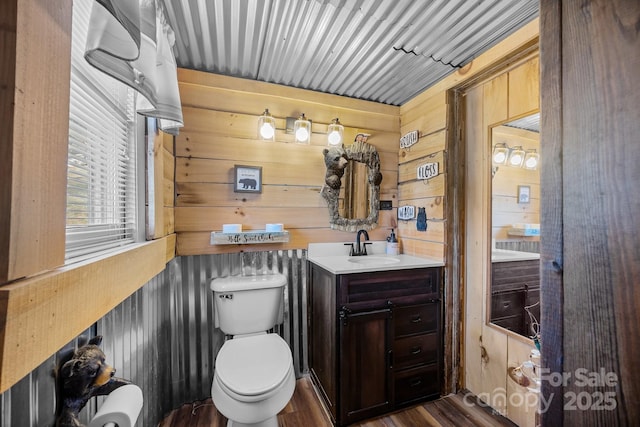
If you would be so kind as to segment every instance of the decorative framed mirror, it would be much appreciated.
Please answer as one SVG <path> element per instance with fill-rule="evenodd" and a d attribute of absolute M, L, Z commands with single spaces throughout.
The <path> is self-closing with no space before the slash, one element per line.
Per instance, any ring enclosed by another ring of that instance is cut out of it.
<path fill-rule="evenodd" d="M 379 211 L 380 184 L 382 180 L 382 175 L 380 171 L 380 160 L 375 146 L 362 141 L 356 140 L 353 144 L 346 146 L 342 145 L 328 148 L 323 151 L 327 171 L 325 177 L 325 184 L 320 192 L 328 204 L 330 228 L 338 230 L 353 232 L 361 229 L 370 230 L 377 226 Z"/>

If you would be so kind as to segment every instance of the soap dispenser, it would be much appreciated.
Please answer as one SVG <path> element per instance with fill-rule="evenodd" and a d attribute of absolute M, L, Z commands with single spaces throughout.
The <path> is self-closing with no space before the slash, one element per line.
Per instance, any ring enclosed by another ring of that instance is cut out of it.
<path fill-rule="evenodd" d="M 399 253 L 399 244 L 393 229 L 392 230 L 390 236 L 387 237 L 386 252 L 387 255 L 398 255 Z"/>

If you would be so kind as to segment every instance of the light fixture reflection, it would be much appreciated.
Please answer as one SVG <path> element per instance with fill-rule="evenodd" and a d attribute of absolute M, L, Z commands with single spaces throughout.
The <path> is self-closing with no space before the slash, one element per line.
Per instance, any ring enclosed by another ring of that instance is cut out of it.
<path fill-rule="evenodd" d="M 306 144 L 310 144 L 311 128 L 311 122 L 305 116 L 303 112 L 300 117 L 295 122 L 294 127 L 294 131 L 295 139 L 297 143 Z"/>
<path fill-rule="evenodd" d="M 341 144 L 343 139 L 344 127 L 340 123 L 338 118 L 333 119 L 331 124 L 329 124 L 328 129 L 327 135 L 328 145 L 333 146 Z"/>
<path fill-rule="evenodd" d="M 525 153 L 521 146 L 517 146 L 512 149 L 510 153 L 508 162 L 510 166 L 515 167 L 521 167 L 524 159 Z"/>
<path fill-rule="evenodd" d="M 528 149 L 525 154 L 523 167 L 530 170 L 534 170 L 537 168 L 539 161 L 539 155 L 536 151 L 535 149 Z"/>
<path fill-rule="evenodd" d="M 258 126 L 258 132 L 260 140 L 271 141 L 275 141 L 275 120 L 271 114 L 270 114 L 268 109 L 265 109 L 262 116 L 259 117 Z"/>
<path fill-rule="evenodd" d="M 498 143 L 494 145 L 493 154 L 493 163 L 496 164 L 501 165 L 505 164 L 508 157 L 509 152 L 509 148 L 507 147 L 506 143 Z"/>

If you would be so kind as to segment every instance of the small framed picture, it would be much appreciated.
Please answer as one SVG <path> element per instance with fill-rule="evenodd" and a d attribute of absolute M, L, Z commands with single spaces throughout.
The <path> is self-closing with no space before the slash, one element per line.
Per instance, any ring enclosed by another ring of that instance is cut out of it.
<path fill-rule="evenodd" d="M 247 193 L 261 193 L 262 189 L 262 167 L 238 165 L 235 165 L 234 170 L 234 192 Z"/>
<path fill-rule="evenodd" d="M 518 188 L 518 203 L 529 203 L 530 199 L 530 186 L 519 185 Z"/>

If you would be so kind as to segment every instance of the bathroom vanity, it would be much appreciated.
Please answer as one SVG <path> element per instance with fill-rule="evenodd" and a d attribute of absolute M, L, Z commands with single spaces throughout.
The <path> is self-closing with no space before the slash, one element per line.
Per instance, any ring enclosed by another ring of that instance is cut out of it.
<path fill-rule="evenodd" d="M 440 297 L 441 281 L 441 263 L 404 255 L 384 257 L 375 255 L 371 257 L 344 257 L 352 266 L 345 264 L 336 257 L 309 257 L 309 356 L 311 376 L 335 424 L 341 426 L 382 414 L 419 401 L 440 396 L 442 369 L 442 313 Z M 328 262 L 328 258 L 335 258 L 335 263 Z"/>
<path fill-rule="evenodd" d="M 540 299 L 539 254 L 504 250 L 494 250 L 492 257 L 491 286 L 491 304 L 490 319 L 492 323 L 527 337 L 532 335 L 532 320 L 524 307 L 528 307 L 535 320 L 540 320 Z"/>

